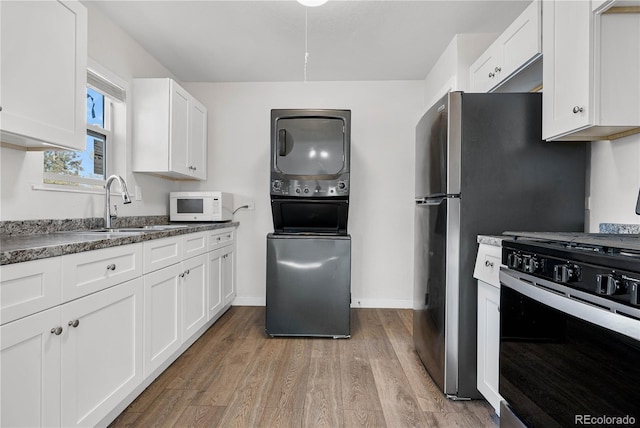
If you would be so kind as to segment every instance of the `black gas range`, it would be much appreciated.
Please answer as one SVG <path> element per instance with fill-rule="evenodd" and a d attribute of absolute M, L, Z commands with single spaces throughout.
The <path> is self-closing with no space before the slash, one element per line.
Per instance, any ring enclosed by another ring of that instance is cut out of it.
<path fill-rule="evenodd" d="M 586 425 L 609 426 L 640 426 L 640 364 L 640 290 L 640 235 L 585 234 L 581 233 L 525 233 L 508 233 L 511 237 L 502 241 L 503 250 L 500 274 L 500 305 L 499 392 L 504 399 L 501 403 L 501 427 L 523 426 L 548 428 Z"/>
<path fill-rule="evenodd" d="M 528 274 L 627 305 L 640 307 L 640 235 L 634 234 L 621 235 L 615 234 L 564 233 L 542 232 L 506 232 L 515 239 L 503 241 L 502 263 L 510 269 Z"/>

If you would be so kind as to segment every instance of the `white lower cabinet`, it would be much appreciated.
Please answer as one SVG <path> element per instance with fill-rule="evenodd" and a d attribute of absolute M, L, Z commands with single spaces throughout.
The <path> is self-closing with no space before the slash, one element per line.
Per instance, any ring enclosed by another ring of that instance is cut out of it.
<path fill-rule="evenodd" d="M 500 289 L 499 272 L 501 264 L 501 246 L 484 244 L 480 244 L 475 264 L 474 275 L 477 280 L 477 388 L 493 408 L 498 416 L 500 415 L 500 403 L 502 399 L 499 393 L 499 355 L 500 333 L 500 315 L 499 311 L 500 297 Z"/>
<path fill-rule="evenodd" d="M 500 338 L 499 334 L 500 318 L 499 313 L 500 289 L 482 281 L 478 281 L 478 320 L 477 331 L 478 335 L 477 350 L 477 387 L 479 391 L 493 407 L 499 416 L 500 403 L 501 399 L 499 392 L 499 344 Z"/>
<path fill-rule="evenodd" d="M 209 319 L 208 315 L 207 298 L 208 279 L 209 275 L 208 268 L 208 259 L 205 253 L 204 254 L 188 259 L 183 262 L 184 274 L 182 285 L 182 336 L 186 339 L 196 333 L 200 328 L 204 326 Z"/>
<path fill-rule="evenodd" d="M 0 333 L 0 427 L 62 426 L 66 427 L 108 425 L 117 415 L 118 409 L 132 401 L 171 360 L 176 358 L 229 306 L 235 295 L 233 228 L 189 234 L 36 261 L 1 267 L 0 296 L 3 300 Z"/>
<path fill-rule="evenodd" d="M 1 327 L 2 395 L 1 426 L 93 426 L 103 418 L 142 381 L 142 280 L 138 278 L 128 282 L 48 310 L 9 323 Z"/>
<path fill-rule="evenodd" d="M 224 300 L 224 305 L 230 304 L 236 296 L 235 279 L 235 254 L 233 245 L 225 248 L 225 252 L 222 258 L 222 288 Z"/>
<path fill-rule="evenodd" d="M 0 327 L 0 369 L 1 375 L 0 426 L 11 427 L 61 426 L 60 413 L 61 351 L 62 337 L 55 334 L 55 329 L 61 327 L 60 308 L 56 307 L 15 321 Z"/>
<path fill-rule="evenodd" d="M 79 426 L 95 426 L 99 422 L 142 381 L 143 288 L 141 277 L 72 302 L 62 305 L 62 327 L 66 329 L 63 336 L 62 357 L 62 426 L 68 427 Z"/>
<path fill-rule="evenodd" d="M 183 270 L 181 264 L 178 263 L 144 276 L 144 376 L 147 377 L 178 349 L 182 343 L 181 328 L 181 291 L 180 287 Z"/>

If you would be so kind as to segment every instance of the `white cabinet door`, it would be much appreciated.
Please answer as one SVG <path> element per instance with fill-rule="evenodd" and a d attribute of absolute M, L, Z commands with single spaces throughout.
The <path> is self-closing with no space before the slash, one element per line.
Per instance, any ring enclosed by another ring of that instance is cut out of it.
<path fill-rule="evenodd" d="M 144 376 L 146 377 L 162 364 L 166 360 L 179 348 L 182 342 L 181 332 L 182 328 L 181 318 L 182 294 L 180 289 L 183 271 L 182 265 L 178 263 L 144 276 Z"/>
<path fill-rule="evenodd" d="M 207 108 L 194 98 L 191 98 L 190 115 L 190 135 L 188 151 L 188 155 L 189 163 L 188 167 L 195 179 L 206 180 L 207 164 Z"/>
<path fill-rule="evenodd" d="M 101 420 L 142 382 L 143 289 L 142 279 L 139 278 L 71 302 L 62 306 L 62 322 L 65 329 L 65 341 L 62 348 L 62 426 L 94 426 Z"/>
<path fill-rule="evenodd" d="M 497 74 L 497 79 L 502 81 L 537 56 L 542 52 L 541 39 L 541 10 L 541 1 L 533 1 L 525 10 L 505 31 L 498 40 L 498 49 L 500 61 L 494 70 Z"/>
<path fill-rule="evenodd" d="M 63 337 L 61 333 L 66 333 L 66 327 L 60 325 L 60 308 L 53 308 L 48 310 L 23 318 L 0 327 L 0 369 L 1 375 L 0 426 L 11 427 L 57 426 L 61 425 L 60 400 L 61 377 L 60 368 L 60 350 Z M 60 334 L 55 334 L 55 328 L 61 328 Z"/>
<path fill-rule="evenodd" d="M 208 319 L 212 319 L 216 317 L 218 313 L 222 310 L 224 303 L 222 294 L 223 272 L 224 272 L 223 265 L 223 257 L 226 253 L 222 248 L 208 253 L 209 265 L 208 300 Z"/>
<path fill-rule="evenodd" d="M 544 54 L 543 71 L 544 88 L 543 93 L 543 139 L 549 139 L 561 134 L 588 126 L 591 119 L 590 91 L 591 83 L 590 77 L 591 21 L 591 12 L 590 3 L 586 1 L 546 1 L 543 10 L 543 50 Z"/>
<path fill-rule="evenodd" d="M 222 263 L 222 288 L 224 305 L 230 304 L 236 296 L 235 279 L 235 258 L 234 245 L 223 248 Z"/>
<path fill-rule="evenodd" d="M 3 142 L 28 147 L 44 147 L 46 143 L 70 149 L 83 150 L 86 144 L 86 76 L 87 54 L 87 12 L 85 7 L 77 1 L 2 1 L 0 5 L 0 68 L 0 89 L 1 99 L 0 126 Z"/>
<path fill-rule="evenodd" d="M 191 175 L 191 171 L 189 167 L 188 151 L 189 137 L 189 132 L 190 102 L 191 96 L 181 87 L 171 80 L 170 91 L 170 123 L 170 169 L 175 172 L 186 175 Z"/>
<path fill-rule="evenodd" d="M 190 337 L 208 321 L 207 295 L 208 287 L 208 258 L 206 253 L 198 256 L 188 259 L 183 262 L 184 275 L 182 283 L 182 336 L 184 341 Z"/>
<path fill-rule="evenodd" d="M 478 363 L 477 378 L 477 388 L 492 406 L 498 415 L 500 414 L 500 404 L 501 398 L 498 387 L 499 383 L 499 350 L 500 328 L 499 306 L 500 296 L 500 289 L 482 281 L 478 281 L 478 291 L 477 358 Z"/>
<path fill-rule="evenodd" d="M 471 92 L 487 92 L 498 83 L 498 79 L 496 76 L 496 68 L 499 64 L 499 60 L 497 56 L 498 52 L 495 44 L 494 44 L 481 55 L 472 65 L 470 69 L 471 70 L 470 83 Z"/>

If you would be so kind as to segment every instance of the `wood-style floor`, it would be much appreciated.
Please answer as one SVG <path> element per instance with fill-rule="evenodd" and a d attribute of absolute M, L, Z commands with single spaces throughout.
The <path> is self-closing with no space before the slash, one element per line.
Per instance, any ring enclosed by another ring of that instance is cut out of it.
<path fill-rule="evenodd" d="M 361 427 L 497 427 L 497 418 L 486 401 L 453 401 L 446 399 L 433 383 L 415 353 L 412 338 L 412 311 L 391 309 L 352 309 L 350 339 L 270 338 L 264 333 L 264 307 L 233 307 L 161 375 L 113 422 L 112 427 L 138 426 L 143 427 Z"/>

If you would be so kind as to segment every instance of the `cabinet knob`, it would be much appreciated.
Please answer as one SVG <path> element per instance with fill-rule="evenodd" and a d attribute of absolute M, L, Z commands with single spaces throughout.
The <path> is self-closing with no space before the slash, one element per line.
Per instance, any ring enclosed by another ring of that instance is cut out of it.
<path fill-rule="evenodd" d="M 0 113 L 2 111 L 2 107 L 0 105 Z"/>
<path fill-rule="evenodd" d="M 491 71 L 488 75 L 489 78 L 493 78 L 495 75 L 496 74 L 492 72 Z"/>
<path fill-rule="evenodd" d="M 52 328 L 50 332 L 53 334 L 58 335 L 59 335 L 63 332 L 63 328 L 60 326 Z"/>
<path fill-rule="evenodd" d="M 188 268 L 185 272 L 185 276 L 186 275 L 190 274 L 190 270 Z"/>
<path fill-rule="evenodd" d="M 575 114 L 580 113 L 584 111 L 584 108 L 579 106 L 574 106 L 573 109 L 573 113 Z"/>
<path fill-rule="evenodd" d="M 79 320 L 77 319 L 73 320 L 68 322 L 68 326 L 76 328 L 79 324 Z"/>
<path fill-rule="evenodd" d="M 485 261 L 485 266 L 488 267 L 493 267 L 494 265 L 494 263 L 488 260 Z"/>
<path fill-rule="evenodd" d="M 501 67 L 495 67 L 495 71 L 496 73 L 501 72 Z"/>
<path fill-rule="evenodd" d="M 178 275 L 180 278 L 184 278 L 185 274 L 185 272 L 183 272 Z"/>
<path fill-rule="evenodd" d="M 115 271 L 116 269 L 116 265 L 114 264 L 110 264 L 107 266 L 107 270 Z"/>

